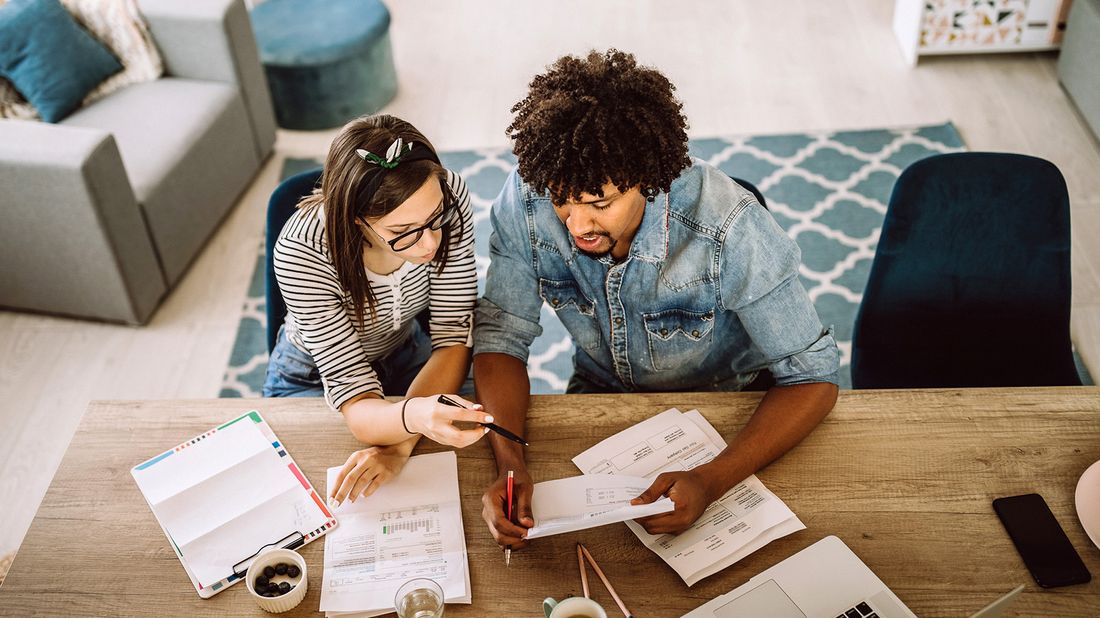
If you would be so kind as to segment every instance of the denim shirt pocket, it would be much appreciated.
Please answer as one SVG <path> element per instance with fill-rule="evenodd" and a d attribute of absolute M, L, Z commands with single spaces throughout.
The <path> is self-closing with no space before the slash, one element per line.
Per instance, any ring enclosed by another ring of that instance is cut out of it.
<path fill-rule="evenodd" d="M 709 350 L 714 321 L 714 311 L 691 311 L 677 308 L 651 313 L 643 313 L 643 319 L 647 335 L 650 357 L 655 371 L 662 371 L 696 366 Z"/>
<path fill-rule="evenodd" d="M 594 302 L 586 297 L 580 290 L 575 281 L 539 278 L 539 295 L 555 313 L 572 336 L 576 344 L 591 352 L 600 346 L 601 337 L 596 317 Z"/>

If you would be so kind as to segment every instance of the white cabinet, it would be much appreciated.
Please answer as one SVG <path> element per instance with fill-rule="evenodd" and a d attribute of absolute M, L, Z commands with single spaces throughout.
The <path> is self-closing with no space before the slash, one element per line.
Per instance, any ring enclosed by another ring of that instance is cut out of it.
<path fill-rule="evenodd" d="M 923 55 L 1048 50 L 1059 48 L 1071 0 L 895 0 L 894 30 L 906 60 L 911 64 L 916 64 L 918 57 Z"/>

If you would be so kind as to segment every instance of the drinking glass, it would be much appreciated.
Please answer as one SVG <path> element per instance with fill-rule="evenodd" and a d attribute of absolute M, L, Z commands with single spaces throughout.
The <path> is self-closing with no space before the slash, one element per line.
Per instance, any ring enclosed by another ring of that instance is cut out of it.
<path fill-rule="evenodd" d="M 444 596 L 442 588 L 433 580 L 425 578 L 417 578 L 404 583 L 397 591 L 395 598 L 395 607 L 399 618 L 441 618 L 444 613 Z"/>

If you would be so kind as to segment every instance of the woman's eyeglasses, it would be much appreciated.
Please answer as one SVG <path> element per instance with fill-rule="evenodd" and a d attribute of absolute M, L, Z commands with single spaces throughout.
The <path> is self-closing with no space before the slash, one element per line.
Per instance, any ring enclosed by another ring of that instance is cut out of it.
<path fill-rule="evenodd" d="M 454 221 L 459 210 L 454 206 L 453 201 L 445 198 L 442 203 L 440 211 L 430 219 L 424 225 L 402 233 L 393 239 L 384 241 L 395 251 L 404 251 L 417 244 L 426 230 L 437 231 Z"/>

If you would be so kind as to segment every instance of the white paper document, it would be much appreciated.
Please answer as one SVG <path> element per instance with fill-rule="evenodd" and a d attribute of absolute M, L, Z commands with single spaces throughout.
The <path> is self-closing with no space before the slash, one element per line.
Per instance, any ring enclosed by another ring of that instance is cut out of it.
<path fill-rule="evenodd" d="M 538 483 L 533 486 L 532 511 L 535 524 L 528 532 L 528 539 L 576 531 L 675 510 L 674 502 L 665 497 L 646 505 L 629 505 L 630 501 L 642 493 L 652 483 L 648 479 L 626 475 L 588 474 Z"/>
<path fill-rule="evenodd" d="M 442 586 L 446 603 L 469 603 L 471 599 L 468 566 L 458 487 L 457 461 L 453 451 L 411 457 L 399 475 L 368 497 L 345 501 L 333 511 L 342 523 L 326 537 L 320 609 L 330 615 L 371 616 L 394 612 L 394 594 L 404 582 L 414 578 L 430 578 Z M 341 467 L 328 468 L 327 487 L 332 487 Z"/>
<path fill-rule="evenodd" d="M 305 490 L 296 470 L 288 469 L 284 451 L 273 447 L 256 422 L 246 419 L 207 434 L 152 465 L 134 468 L 132 474 L 158 520 L 178 549 L 188 573 L 206 590 L 233 573 L 234 566 L 247 567 L 247 560 L 263 547 L 300 532 L 303 536 L 326 525 L 330 518 L 314 500 L 311 491 Z"/>
<path fill-rule="evenodd" d="M 805 528 L 791 510 L 753 475 L 734 487 L 708 507 L 692 527 L 678 535 L 650 535 L 638 524 L 629 520 L 627 524 L 643 543 L 668 563 L 689 586 L 729 566 L 775 539 Z M 727 446 L 720 435 L 698 411 L 682 412 L 670 409 L 608 438 L 575 457 L 573 461 L 584 474 L 622 474 L 650 479 L 663 472 L 688 470 L 714 459 Z"/>

